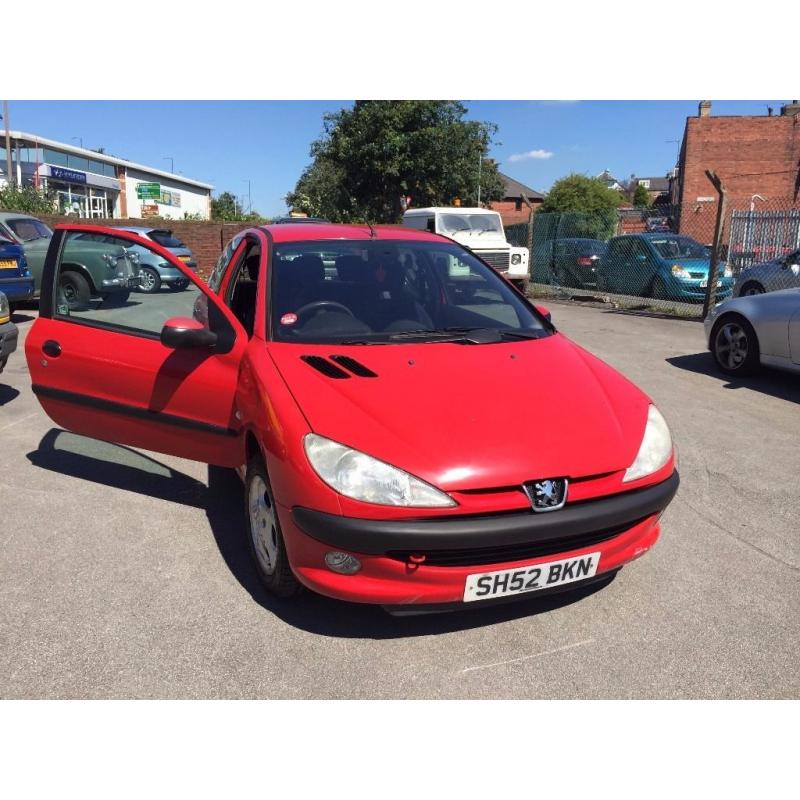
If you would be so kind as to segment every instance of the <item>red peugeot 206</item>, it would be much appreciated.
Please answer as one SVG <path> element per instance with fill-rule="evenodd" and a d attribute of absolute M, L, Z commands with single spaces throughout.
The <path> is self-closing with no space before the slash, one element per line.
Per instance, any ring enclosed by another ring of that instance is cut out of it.
<path fill-rule="evenodd" d="M 660 536 L 659 518 L 676 492 L 678 481 L 669 429 L 653 402 L 627 379 L 558 332 L 544 309 L 537 309 L 480 259 L 450 239 L 417 230 L 322 224 L 254 227 L 232 239 L 206 284 L 165 249 L 130 232 L 92 226 L 58 226 L 45 264 L 40 315 L 26 339 L 26 352 L 34 390 L 45 411 L 60 426 L 88 436 L 237 469 L 244 480 L 249 547 L 264 585 L 278 596 L 292 596 L 303 586 L 332 597 L 411 611 L 493 601 L 576 587 L 599 579 L 647 551 Z M 136 292 L 134 246 L 147 249 L 186 276 L 188 285 L 181 291 Z M 126 301 L 107 302 L 71 241 L 106 243 L 109 280 L 124 274 L 132 290 Z M 91 286 L 89 299 L 64 292 L 71 272 L 80 272 Z"/>

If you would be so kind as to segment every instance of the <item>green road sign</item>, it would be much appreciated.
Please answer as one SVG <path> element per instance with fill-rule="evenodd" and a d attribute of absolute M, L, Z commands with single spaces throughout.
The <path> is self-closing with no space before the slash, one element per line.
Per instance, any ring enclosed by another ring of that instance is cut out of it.
<path fill-rule="evenodd" d="M 159 199 L 161 195 L 161 187 L 160 183 L 139 183 L 136 188 L 137 199 Z"/>

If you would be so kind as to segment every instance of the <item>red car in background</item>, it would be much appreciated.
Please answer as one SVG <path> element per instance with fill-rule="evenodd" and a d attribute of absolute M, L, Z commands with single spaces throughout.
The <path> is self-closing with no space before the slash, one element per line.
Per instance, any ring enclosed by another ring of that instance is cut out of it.
<path fill-rule="evenodd" d="M 230 241 L 206 284 L 164 248 L 121 230 L 91 226 L 58 226 L 46 259 L 40 315 L 27 337 L 26 350 L 34 391 L 46 412 L 60 426 L 88 436 L 237 469 L 244 480 L 248 543 L 264 585 L 278 596 L 291 596 L 304 586 L 330 597 L 418 610 L 492 601 L 571 588 L 596 580 L 649 550 L 660 534 L 659 518 L 679 486 L 669 429 L 650 399 L 627 379 L 558 332 L 543 309 L 537 309 L 470 251 L 444 237 L 411 229 L 295 223 L 249 229 Z M 145 245 L 185 274 L 190 288 L 179 294 L 135 295 L 119 308 L 93 302 L 87 310 L 72 311 L 57 292 L 62 253 L 69 238 L 87 231 L 106 234 L 118 246 Z"/>

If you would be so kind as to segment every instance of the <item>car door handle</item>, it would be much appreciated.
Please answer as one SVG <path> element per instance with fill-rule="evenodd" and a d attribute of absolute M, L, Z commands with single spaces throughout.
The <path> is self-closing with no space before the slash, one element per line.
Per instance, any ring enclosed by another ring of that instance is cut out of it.
<path fill-rule="evenodd" d="M 44 353 L 49 356 L 53 358 L 60 356 L 61 352 L 61 347 L 59 343 L 53 340 L 48 340 L 44 342 L 42 349 Z"/>

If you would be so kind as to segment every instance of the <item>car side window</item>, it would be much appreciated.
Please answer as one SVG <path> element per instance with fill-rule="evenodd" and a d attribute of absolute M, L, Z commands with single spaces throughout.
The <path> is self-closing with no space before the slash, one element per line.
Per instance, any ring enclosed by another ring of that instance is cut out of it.
<path fill-rule="evenodd" d="M 54 286 L 55 294 L 54 314 L 57 318 L 154 338 L 158 338 L 165 322 L 172 317 L 193 317 L 205 322 L 208 317 L 207 298 L 183 272 L 141 243 L 108 234 L 91 234 L 68 232 L 65 236 L 56 267 Z M 149 270 L 160 276 L 159 285 L 155 288 L 141 277 Z"/>
<path fill-rule="evenodd" d="M 235 236 L 228 244 L 223 251 L 215 265 L 209 278 L 208 283 L 209 287 L 214 293 L 218 293 L 228 266 L 233 256 L 242 240 L 242 236 Z"/>
<path fill-rule="evenodd" d="M 249 338 L 253 336 L 256 309 L 257 288 L 261 257 L 261 247 L 259 241 L 247 238 L 247 247 L 242 250 L 233 267 L 233 274 L 226 288 L 225 297 L 225 302 L 243 326 Z"/>

